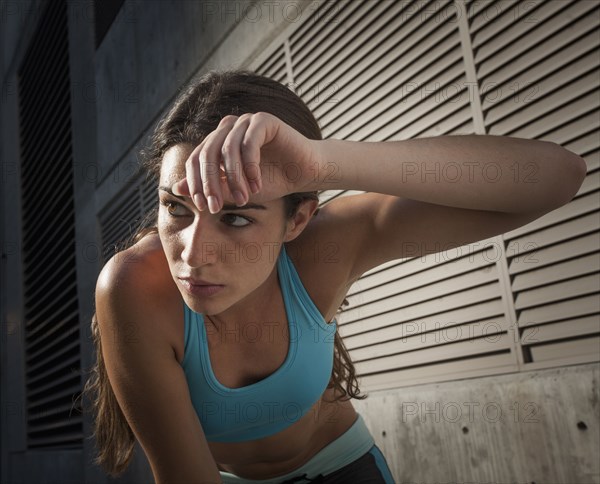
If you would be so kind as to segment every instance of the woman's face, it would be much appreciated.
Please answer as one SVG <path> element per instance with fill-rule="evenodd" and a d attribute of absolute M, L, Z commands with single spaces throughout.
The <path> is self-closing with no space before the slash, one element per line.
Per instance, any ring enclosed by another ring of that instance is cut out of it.
<path fill-rule="evenodd" d="M 187 305 L 197 313 L 219 314 L 251 294 L 265 282 L 274 269 L 281 245 L 286 239 L 288 225 L 284 213 L 284 199 L 279 199 L 262 203 L 256 208 L 236 207 L 233 200 L 224 199 L 224 208 L 214 215 L 206 210 L 200 212 L 188 197 L 178 197 L 169 192 L 173 183 L 185 178 L 185 163 L 194 146 L 187 144 L 179 144 L 166 151 L 162 162 L 159 186 L 158 232 L 173 278 Z"/>

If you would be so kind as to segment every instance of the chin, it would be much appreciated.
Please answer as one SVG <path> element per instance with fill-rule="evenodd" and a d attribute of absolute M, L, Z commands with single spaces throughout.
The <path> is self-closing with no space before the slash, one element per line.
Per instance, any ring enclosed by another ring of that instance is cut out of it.
<path fill-rule="evenodd" d="M 182 293 L 182 296 L 187 306 L 192 310 L 197 313 L 208 314 L 218 314 L 230 307 L 222 301 L 209 300 L 208 298 L 203 298 L 195 297 L 185 293 Z"/>

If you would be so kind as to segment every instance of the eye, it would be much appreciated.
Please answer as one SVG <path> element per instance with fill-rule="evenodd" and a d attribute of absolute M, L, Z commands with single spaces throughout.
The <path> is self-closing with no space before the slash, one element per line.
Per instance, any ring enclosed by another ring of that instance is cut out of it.
<path fill-rule="evenodd" d="M 187 210 L 184 206 L 179 203 L 166 199 L 161 200 L 161 204 L 166 207 L 167 211 L 170 215 L 174 217 L 178 217 L 182 216 L 186 214 Z"/>
<path fill-rule="evenodd" d="M 244 216 L 239 215 L 232 213 L 227 213 L 222 216 L 221 220 L 228 225 L 235 227 L 244 227 L 249 225 L 253 223 L 252 220 Z"/>

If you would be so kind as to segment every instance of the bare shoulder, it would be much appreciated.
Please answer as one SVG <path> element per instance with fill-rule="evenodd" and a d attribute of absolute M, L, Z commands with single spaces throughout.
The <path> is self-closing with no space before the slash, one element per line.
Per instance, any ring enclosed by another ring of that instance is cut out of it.
<path fill-rule="evenodd" d="M 340 237 L 340 229 L 344 227 L 344 212 L 335 204 L 327 204 L 316 213 L 301 234 L 294 240 L 286 244 L 290 256 L 307 291 L 327 321 L 331 320 L 335 315 L 351 286 L 356 280 L 352 273 L 353 259 L 355 253 L 362 240 L 349 230 L 344 237 Z"/>
<path fill-rule="evenodd" d="M 149 460 L 156 482 L 217 482 L 219 475 L 202 428 L 192 403 L 184 371 L 176 359 L 169 326 L 173 316 L 170 306 L 173 299 L 168 286 L 169 273 L 165 271 L 166 262 L 156 238 L 148 236 L 134 246 L 114 256 L 104 267 L 98 279 L 96 290 L 96 313 L 102 341 L 102 356 L 110 383 L 122 412 Z"/>
<path fill-rule="evenodd" d="M 104 303 L 105 307 L 100 309 L 114 311 L 129 316 L 126 322 L 122 317 L 109 319 L 119 323 L 119 330 L 133 333 L 140 330 L 140 325 L 156 325 L 157 334 L 174 349 L 176 344 L 176 335 L 173 327 L 170 323 L 173 319 L 173 311 L 177 306 L 179 293 L 172 279 L 160 240 L 157 234 L 149 234 L 134 245 L 116 254 L 105 264 L 98 277 L 96 288 L 96 299 L 97 305 Z"/>
<path fill-rule="evenodd" d="M 160 289 L 160 284 L 165 282 L 165 275 L 168 275 L 168 266 L 160 240 L 157 234 L 148 234 L 134 245 L 112 256 L 103 268 L 98 278 L 98 284 L 103 287 L 107 285 L 112 286 L 116 284 L 121 285 L 121 289 L 125 289 L 124 283 L 127 282 L 127 287 L 139 290 L 145 290 Z"/>

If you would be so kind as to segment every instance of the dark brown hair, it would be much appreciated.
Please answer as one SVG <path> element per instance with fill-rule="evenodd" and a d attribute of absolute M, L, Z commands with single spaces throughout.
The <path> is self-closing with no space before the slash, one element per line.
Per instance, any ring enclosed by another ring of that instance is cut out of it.
<path fill-rule="evenodd" d="M 309 139 L 323 139 L 319 125 L 308 107 L 294 92 L 278 82 L 247 70 L 231 70 L 227 71 L 211 71 L 189 84 L 179 95 L 166 115 L 157 125 L 151 138 L 149 147 L 142 151 L 142 166 L 153 180 L 158 180 L 163 155 L 170 147 L 182 143 L 197 145 L 216 128 L 222 118 L 230 114 L 238 116 L 244 113 L 267 112 L 273 114 Z M 97 361 L 82 392 L 90 395 L 94 417 L 94 436 L 99 451 L 94 463 L 102 466 L 111 476 L 117 477 L 127 468 L 132 457 L 135 441 L 135 436 L 119 406 L 109 381 L 102 355 L 102 346 L 97 318 L 94 313 L 91 326 Z M 334 400 L 365 399 L 367 395 L 359 396 L 360 392 L 353 362 L 337 330 L 334 337 L 334 362 L 331 381 L 327 388 L 333 388 L 341 394 Z M 146 217 L 136 232 L 124 245 L 121 250 L 133 245 L 150 233 L 156 233 L 156 207 Z M 284 197 L 287 217 L 293 216 L 302 201 L 306 199 L 318 200 L 317 192 L 292 193 Z"/>

